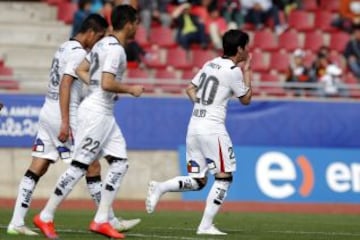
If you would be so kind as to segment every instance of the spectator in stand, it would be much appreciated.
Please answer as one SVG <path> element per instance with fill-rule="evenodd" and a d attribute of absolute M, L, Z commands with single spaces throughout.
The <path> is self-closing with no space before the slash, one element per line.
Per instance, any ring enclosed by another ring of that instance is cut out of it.
<path fill-rule="evenodd" d="M 158 21 L 159 22 L 165 27 L 170 27 L 171 23 L 171 17 L 169 13 L 167 11 L 167 6 L 169 2 L 169 0 L 155 0 L 151 1 L 147 0 L 139 0 L 139 4 L 141 21 L 147 32 L 148 37 L 150 33 L 151 24 L 152 20 Z"/>
<path fill-rule="evenodd" d="M 325 75 L 327 66 L 331 63 L 330 58 L 330 50 L 327 46 L 324 46 L 320 47 L 317 53 L 316 58 L 313 63 L 312 66 L 311 72 L 311 76 L 313 79 L 313 80 L 317 82 L 321 77 Z"/>
<path fill-rule="evenodd" d="M 93 0 L 79 0 L 78 3 L 78 10 L 74 13 L 74 17 L 72 27 L 71 37 L 73 37 L 77 34 L 84 19 L 91 13 L 92 1 Z"/>
<path fill-rule="evenodd" d="M 127 60 L 128 68 L 136 68 L 141 64 L 143 57 L 145 57 L 146 52 L 145 51 L 138 43 L 135 39 L 131 39 L 130 41 L 129 39 L 125 47 L 126 58 Z"/>
<path fill-rule="evenodd" d="M 218 6 L 217 4 L 218 9 L 220 9 L 221 16 L 223 16 L 229 25 L 230 24 L 236 24 L 237 27 L 239 27 L 243 24 L 244 20 L 240 10 L 240 1 L 238 0 L 218 0 L 217 2 Z"/>
<path fill-rule="evenodd" d="M 177 27 L 177 34 L 176 39 L 180 46 L 187 50 L 189 49 L 192 43 L 196 43 L 200 44 L 203 49 L 207 48 L 208 42 L 208 38 L 205 32 L 205 25 L 201 24 L 197 16 L 190 13 L 191 9 L 191 4 L 187 3 L 183 3 L 176 8 L 172 13 L 172 17 L 174 20 Z"/>
<path fill-rule="evenodd" d="M 331 64 L 327 66 L 326 70 L 325 75 L 321 77 L 319 82 L 321 85 L 320 89 L 319 87 L 319 92 L 320 96 L 325 97 L 335 97 L 339 96 L 346 97 L 347 95 L 346 89 L 344 86 L 342 79 L 342 69 L 336 65 L 335 64 Z"/>
<path fill-rule="evenodd" d="M 355 24 L 357 25 L 353 25 L 353 35 L 352 39 L 350 39 L 346 46 L 344 53 L 345 58 L 348 66 L 355 76 L 359 79 L 360 79 L 360 24 Z"/>
<path fill-rule="evenodd" d="M 211 42 L 215 49 L 220 50 L 222 49 L 222 37 L 225 32 L 230 29 L 236 29 L 236 25 L 233 27 L 229 26 L 224 18 L 220 16 L 220 12 L 218 8 L 216 6 L 212 5 L 208 7 L 210 18 L 208 22 L 208 30 Z"/>
<path fill-rule="evenodd" d="M 286 82 L 289 83 L 306 83 L 313 82 L 312 78 L 310 76 L 310 70 L 307 66 L 306 68 L 304 61 L 305 53 L 304 51 L 300 49 L 296 49 L 293 54 L 293 60 L 290 65 L 286 75 Z M 305 90 L 311 90 L 311 88 L 305 87 L 305 88 L 298 85 L 294 86 L 291 86 L 286 89 L 294 90 L 296 95 L 299 96 Z"/>
<path fill-rule="evenodd" d="M 360 1 L 358 0 L 340 0 L 340 4 L 339 15 L 332 23 L 333 26 L 350 33 L 352 32 L 354 24 L 360 24 Z"/>
<path fill-rule="evenodd" d="M 302 1 L 303 0 L 273 0 L 273 4 L 277 6 L 279 10 L 283 11 L 285 13 L 285 17 L 287 17 L 290 13 L 292 11 L 297 8 L 301 7 Z"/>
<path fill-rule="evenodd" d="M 272 0 L 241 0 L 241 8 L 245 17 L 245 21 L 255 24 L 256 29 L 262 29 L 269 18 L 271 18 L 274 23 L 275 33 L 279 35 L 283 33 L 286 30 L 287 26 L 286 24 L 281 24 L 278 7 L 272 3 Z"/>

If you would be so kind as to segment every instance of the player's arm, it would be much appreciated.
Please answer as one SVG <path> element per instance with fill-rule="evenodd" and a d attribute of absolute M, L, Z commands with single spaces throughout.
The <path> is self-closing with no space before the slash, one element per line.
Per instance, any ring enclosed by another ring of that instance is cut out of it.
<path fill-rule="evenodd" d="M 115 75 L 112 73 L 104 72 L 103 71 L 102 76 L 101 86 L 103 90 L 115 93 L 127 93 L 132 95 L 136 97 L 138 97 L 143 93 L 144 89 L 144 87 L 140 85 L 129 85 L 123 84 L 117 81 L 116 82 Z"/>
<path fill-rule="evenodd" d="M 194 103 L 198 101 L 197 98 L 196 94 L 197 88 L 197 86 L 192 83 L 191 83 L 187 86 L 186 91 L 186 93 L 191 101 Z"/>
<path fill-rule="evenodd" d="M 67 140 L 69 136 L 70 122 L 69 111 L 70 97 L 71 87 L 74 80 L 73 76 L 66 74 L 64 74 L 60 85 L 59 96 L 60 107 L 61 115 L 61 124 L 60 131 L 58 137 L 58 139 L 62 142 L 68 141 Z"/>
<path fill-rule="evenodd" d="M 88 85 L 89 85 L 90 81 L 90 76 L 89 72 L 90 66 L 90 62 L 86 59 L 84 59 L 77 68 L 76 71 L 77 76 L 84 82 Z"/>
<path fill-rule="evenodd" d="M 248 87 L 248 90 L 244 96 L 239 97 L 240 102 L 244 105 L 246 105 L 250 104 L 252 95 L 251 79 L 252 79 L 251 61 L 252 57 L 253 56 L 249 55 L 244 64 L 242 68 L 243 76 L 244 80 L 244 84 L 247 89 Z"/>

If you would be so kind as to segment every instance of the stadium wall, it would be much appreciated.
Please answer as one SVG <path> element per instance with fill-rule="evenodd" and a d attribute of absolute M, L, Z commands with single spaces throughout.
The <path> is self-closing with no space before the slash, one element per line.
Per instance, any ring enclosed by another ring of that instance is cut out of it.
<path fill-rule="evenodd" d="M 310 159 L 315 183 L 323 182 L 327 167 L 326 156 L 336 156 L 335 152 L 340 154 L 338 160 L 344 159 L 346 166 L 350 169 L 351 177 L 358 178 L 357 159 L 348 157 L 349 155 L 360 156 L 356 150 L 360 145 L 358 139 L 360 127 L 357 123 L 360 118 L 360 104 L 356 102 L 344 102 L 324 101 L 320 102 L 298 101 L 254 101 L 250 106 L 244 107 L 234 100 L 230 102 L 228 109 L 227 127 L 234 143 L 239 165 L 239 174 L 235 179 L 240 189 L 245 191 L 239 194 L 236 185 L 229 196 L 231 200 L 301 202 L 306 201 L 329 202 L 355 202 L 348 199 L 359 199 L 358 184 L 360 183 L 344 177 L 343 172 L 334 181 L 346 181 L 356 190 L 351 190 L 340 196 L 326 195 L 320 199 L 323 184 L 313 186 L 310 197 L 304 198 L 299 193 L 304 179 L 302 169 L 298 167 L 297 159 L 303 155 Z M 186 128 L 192 108 L 191 102 L 184 98 L 132 98 L 124 97 L 116 104 L 115 114 L 127 140 L 131 165 L 119 196 L 128 199 L 144 199 L 146 192 L 146 186 L 149 179 L 163 180 L 185 171 L 183 146 L 186 136 Z M 14 95 L 0 94 L 0 99 L 6 106 L 0 114 L 0 154 L 4 172 L 0 177 L 2 197 L 15 197 L 18 183 L 30 161 L 30 150 L 37 127 L 37 119 L 44 97 L 35 95 Z M 279 174 L 285 174 L 284 179 L 268 179 L 267 184 L 289 186 L 295 193 L 285 198 L 270 198 L 267 192 L 263 192 L 260 185 L 254 185 L 257 163 L 262 155 L 273 151 L 289 157 L 282 162 L 272 162 L 265 171 L 271 175 L 272 168 L 280 170 Z M 66 166 L 65 164 L 56 164 L 39 184 L 35 197 L 47 197 L 52 189 L 58 176 Z M 87 198 L 85 184 L 81 183 L 69 197 L 76 198 Z M 173 199 L 185 198 L 190 200 L 205 199 L 201 194 L 197 196 L 172 194 L 166 197 Z M 295 177 L 289 173 L 297 173 Z M 316 151 L 315 157 L 311 151 Z M 290 169 L 288 173 L 284 169 Z"/>

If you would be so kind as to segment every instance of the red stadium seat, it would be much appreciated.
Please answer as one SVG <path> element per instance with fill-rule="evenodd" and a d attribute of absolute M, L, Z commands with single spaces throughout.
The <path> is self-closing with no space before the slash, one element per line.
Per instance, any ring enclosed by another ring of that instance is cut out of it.
<path fill-rule="evenodd" d="M 310 31 L 314 29 L 314 22 L 312 17 L 312 13 L 300 10 L 295 10 L 291 12 L 290 11 L 288 22 L 290 28 L 294 28 L 298 31 Z"/>
<path fill-rule="evenodd" d="M 350 35 L 348 33 L 342 32 L 335 32 L 337 33 L 332 33 L 330 37 L 330 44 L 329 46 L 331 50 L 335 50 L 339 52 L 343 52 L 345 49 L 346 45 L 350 39 Z"/>
<path fill-rule="evenodd" d="M 160 49 L 155 47 L 153 48 L 145 49 L 146 54 L 144 58 L 143 57 L 143 61 L 147 67 L 152 68 L 161 69 L 166 67 L 166 65 L 164 59 L 162 59 L 162 54 Z"/>
<path fill-rule="evenodd" d="M 178 83 L 177 81 L 179 81 L 176 76 L 175 72 L 163 69 L 159 70 L 157 70 L 154 77 L 156 81 L 156 86 L 160 88 L 165 92 L 169 93 L 173 93 L 177 94 L 181 93 L 184 88 L 184 85 Z"/>
<path fill-rule="evenodd" d="M 73 21 L 74 14 L 77 10 L 77 4 L 69 2 L 62 2 L 58 4 L 58 6 L 57 19 L 62 21 L 66 24 L 71 24 Z"/>
<path fill-rule="evenodd" d="M 149 38 L 151 44 L 155 44 L 161 47 L 171 48 L 176 46 L 176 42 L 174 40 L 173 32 L 170 28 L 166 27 L 155 27 L 151 29 L 151 30 Z"/>
<path fill-rule="evenodd" d="M 308 11 L 315 11 L 319 9 L 319 7 L 317 1 L 313 0 L 303 0 L 302 3 L 302 9 Z"/>
<path fill-rule="evenodd" d="M 357 78 L 351 73 L 347 73 L 349 74 L 346 74 L 344 78 L 344 82 L 348 84 L 358 84 L 359 82 Z"/>
<path fill-rule="evenodd" d="M 320 0 L 320 7 L 322 10 L 326 10 L 334 12 L 339 12 L 340 8 L 340 2 L 342 1 L 338 0 Z"/>
<path fill-rule="evenodd" d="M 135 37 L 135 39 L 139 44 L 141 46 L 144 48 L 149 47 L 150 45 L 150 43 L 148 39 L 146 30 L 143 25 L 140 24 L 137 29 Z"/>
<path fill-rule="evenodd" d="M 172 48 L 167 50 L 167 64 L 177 69 L 181 69 L 183 70 L 188 69 L 192 69 L 193 67 L 193 63 L 190 56 L 188 54 L 185 50 L 179 47 L 177 48 Z"/>
<path fill-rule="evenodd" d="M 298 48 L 300 48 L 300 44 L 298 36 L 298 33 L 294 30 L 290 30 L 285 32 L 279 36 L 279 48 L 282 48 L 288 51 L 293 51 Z"/>
<path fill-rule="evenodd" d="M 260 78 L 260 82 L 264 83 L 264 86 L 260 86 L 259 89 L 260 92 L 265 92 L 266 95 L 273 96 L 286 96 L 287 94 L 286 92 L 280 84 L 280 79 L 278 75 L 267 73 L 263 74 L 261 74 Z"/>
<path fill-rule="evenodd" d="M 252 53 L 252 69 L 256 72 L 265 72 L 269 70 L 269 66 L 268 63 L 265 58 L 265 54 L 261 52 L 257 51 L 256 51 Z"/>
<path fill-rule="evenodd" d="M 288 54 L 287 53 L 279 52 L 275 52 L 270 55 L 270 63 L 269 68 L 270 66 L 270 70 L 276 70 L 283 73 L 287 71 L 290 63 L 290 59 Z"/>
<path fill-rule="evenodd" d="M 252 47 L 256 49 L 256 48 L 261 49 L 267 51 L 274 51 L 278 50 L 278 43 L 275 37 L 273 32 L 267 29 L 265 30 L 255 32 L 254 36 L 253 45 Z"/>
<path fill-rule="evenodd" d="M 13 79 L 13 72 L 11 68 L 4 66 L 0 66 L 0 89 L 13 90 L 18 90 L 19 88 L 19 83 L 17 80 Z"/>
<path fill-rule="evenodd" d="M 139 84 L 144 86 L 146 94 L 147 93 L 153 93 L 155 88 L 150 75 L 149 72 L 143 69 L 138 68 L 136 69 L 128 69 L 128 71 L 127 75 L 128 81 L 126 81 L 130 84 Z"/>
<path fill-rule="evenodd" d="M 184 80 L 189 82 L 190 84 L 190 79 L 191 81 L 196 74 L 197 73 L 192 70 L 185 70 L 183 71 L 182 72 L 181 78 Z"/>
<path fill-rule="evenodd" d="M 195 67 L 201 68 L 204 64 L 206 62 L 214 58 L 215 56 L 215 54 L 210 50 L 194 49 L 193 51 L 192 49 L 193 62 Z"/>
<path fill-rule="evenodd" d="M 306 33 L 304 43 L 304 49 L 314 51 L 312 52 L 317 52 L 320 47 L 324 45 L 324 41 L 322 32 L 318 31 L 312 31 L 314 32 L 310 32 Z"/>
<path fill-rule="evenodd" d="M 318 29 L 325 31 L 331 32 L 338 31 L 338 29 L 332 26 L 331 25 L 331 24 L 333 20 L 333 15 L 331 12 L 325 11 L 316 11 L 315 14 L 315 28 Z"/>

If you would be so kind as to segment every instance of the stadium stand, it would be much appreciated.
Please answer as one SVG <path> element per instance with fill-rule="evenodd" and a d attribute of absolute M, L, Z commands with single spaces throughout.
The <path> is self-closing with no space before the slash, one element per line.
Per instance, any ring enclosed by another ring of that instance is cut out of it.
<path fill-rule="evenodd" d="M 242 25 L 241 28 L 246 30 L 251 38 L 251 46 L 253 58 L 253 68 L 254 74 L 257 78 L 254 85 L 255 95 L 264 96 L 288 97 L 292 95 L 283 90 L 284 83 L 281 79 L 290 62 L 289 56 L 295 49 L 300 48 L 306 51 L 305 59 L 306 65 L 310 66 L 315 58 L 316 53 L 321 46 L 329 46 L 332 52 L 331 61 L 340 65 L 345 72 L 345 82 L 351 87 L 350 96 L 358 97 L 358 80 L 348 72 L 342 52 L 347 41 L 350 37 L 347 33 L 341 32 L 331 26 L 331 21 L 336 16 L 339 6 L 339 0 L 320 0 L 318 5 L 314 0 L 302 0 L 302 8 L 291 11 L 287 18 L 288 30 L 278 36 L 271 31 L 271 22 L 263 29 L 257 30 L 247 24 Z M 40 2 L 0 2 L 0 57 L 3 61 L 0 65 L 12 69 L 12 79 L 17 79 L 17 86 L 21 91 L 40 92 L 45 91 L 50 64 L 49 60 L 58 45 L 69 37 L 73 14 L 77 6 L 70 0 L 44 0 Z M 147 87 L 149 93 L 156 94 L 168 93 L 173 94 L 183 94 L 183 90 L 178 92 L 179 86 L 184 87 L 185 80 L 190 80 L 205 61 L 219 54 L 212 49 L 202 49 L 197 45 L 191 46 L 190 50 L 186 51 L 179 47 L 175 40 L 175 28 L 167 28 L 155 23 L 151 25 L 150 34 L 147 38 L 146 30 L 140 22 L 135 40 L 145 49 L 147 54 L 142 58 L 142 63 L 136 64 L 129 63 L 128 78 L 131 83 L 142 79 Z M 164 87 L 166 77 L 176 79 L 168 86 Z M 261 84 L 277 84 L 278 88 L 268 87 L 261 88 Z M 172 11 L 175 6 L 169 5 L 168 10 Z M 285 21 L 284 16 L 281 21 Z"/>

